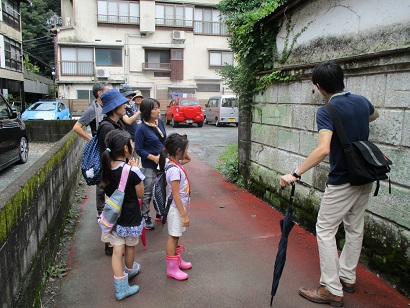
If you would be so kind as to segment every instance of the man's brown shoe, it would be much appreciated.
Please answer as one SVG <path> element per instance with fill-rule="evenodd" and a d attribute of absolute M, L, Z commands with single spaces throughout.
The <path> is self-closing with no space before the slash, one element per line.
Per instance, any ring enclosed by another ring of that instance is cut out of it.
<path fill-rule="evenodd" d="M 340 280 L 341 284 L 342 284 L 343 290 L 349 293 L 354 293 L 355 291 L 355 284 L 353 283 L 354 284 L 347 283 L 342 280 Z"/>
<path fill-rule="evenodd" d="M 317 303 L 324 304 L 329 304 L 332 306 L 339 307 L 343 306 L 344 302 L 343 301 L 343 297 L 334 295 L 328 291 L 327 291 L 325 287 L 321 286 L 320 287 L 316 289 L 312 289 L 300 288 L 299 290 L 299 294 L 310 301 Z"/>

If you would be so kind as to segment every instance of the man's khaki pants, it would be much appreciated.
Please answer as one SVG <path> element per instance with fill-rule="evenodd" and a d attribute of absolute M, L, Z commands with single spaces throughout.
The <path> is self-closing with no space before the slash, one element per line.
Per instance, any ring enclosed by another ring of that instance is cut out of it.
<path fill-rule="evenodd" d="M 327 185 L 320 207 L 317 220 L 316 229 L 320 260 L 320 267 L 321 271 L 320 284 L 326 287 L 328 291 L 337 296 L 343 296 L 342 286 L 340 282 L 340 279 L 348 283 L 355 283 L 356 279 L 356 269 L 360 255 L 362 246 L 364 223 L 364 214 L 367 206 L 372 184 L 368 184 L 361 186 L 352 186 L 348 183 L 340 185 Z M 344 224 L 345 234 L 345 243 L 339 259 L 335 236 L 342 220 Z"/>

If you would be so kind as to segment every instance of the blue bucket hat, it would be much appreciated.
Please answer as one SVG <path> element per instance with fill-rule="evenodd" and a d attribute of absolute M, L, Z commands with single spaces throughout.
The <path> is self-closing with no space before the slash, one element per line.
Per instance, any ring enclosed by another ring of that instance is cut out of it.
<path fill-rule="evenodd" d="M 120 88 L 119 92 L 125 97 L 129 95 L 133 95 L 133 97 L 136 93 L 137 92 L 133 91 L 130 85 L 125 85 L 121 88 Z"/>
<path fill-rule="evenodd" d="M 110 89 L 101 95 L 101 100 L 103 105 L 102 109 L 102 113 L 105 114 L 113 110 L 119 106 L 124 104 L 128 102 L 129 100 L 125 97 L 119 93 L 120 92 L 116 89 Z"/>

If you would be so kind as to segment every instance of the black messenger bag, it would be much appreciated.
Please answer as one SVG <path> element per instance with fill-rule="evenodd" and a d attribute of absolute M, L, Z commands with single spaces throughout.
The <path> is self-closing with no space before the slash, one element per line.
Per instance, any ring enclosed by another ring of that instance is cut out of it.
<path fill-rule="evenodd" d="M 335 131 L 336 130 L 345 155 L 349 178 L 349 181 L 352 186 L 361 186 L 376 181 L 376 188 L 373 196 L 377 196 L 380 185 L 379 181 L 382 180 L 389 179 L 389 193 L 391 193 L 391 183 L 387 174 L 391 171 L 390 166 L 393 162 L 385 156 L 377 146 L 370 141 L 362 141 L 350 142 L 347 137 L 342 123 L 334 106 L 328 103 L 324 107 L 328 112 L 333 122 Z"/>

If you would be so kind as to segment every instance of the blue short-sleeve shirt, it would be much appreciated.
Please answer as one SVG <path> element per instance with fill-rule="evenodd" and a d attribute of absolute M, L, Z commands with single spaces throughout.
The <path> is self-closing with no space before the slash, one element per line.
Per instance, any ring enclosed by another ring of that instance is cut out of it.
<path fill-rule="evenodd" d="M 369 134 L 369 118 L 374 112 L 374 106 L 363 96 L 352 94 L 349 92 L 345 92 L 332 97 L 329 102 L 334 105 L 342 122 L 346 132 L 347 137 L 351 142 L 355 141 L 368 140 Z M 349 182 L 345 157 L 337 134 L 334 130 L 332 121 L 330 116 L 323 106 L 318 109 L 316 119 L 318 131 L 324 130 L 328 130 L 333 132 L 330 149 L 329 159 L 330 161 L 330 170 L 328 178 L 328 183 L 332 185 L 341 185 Z"/>

